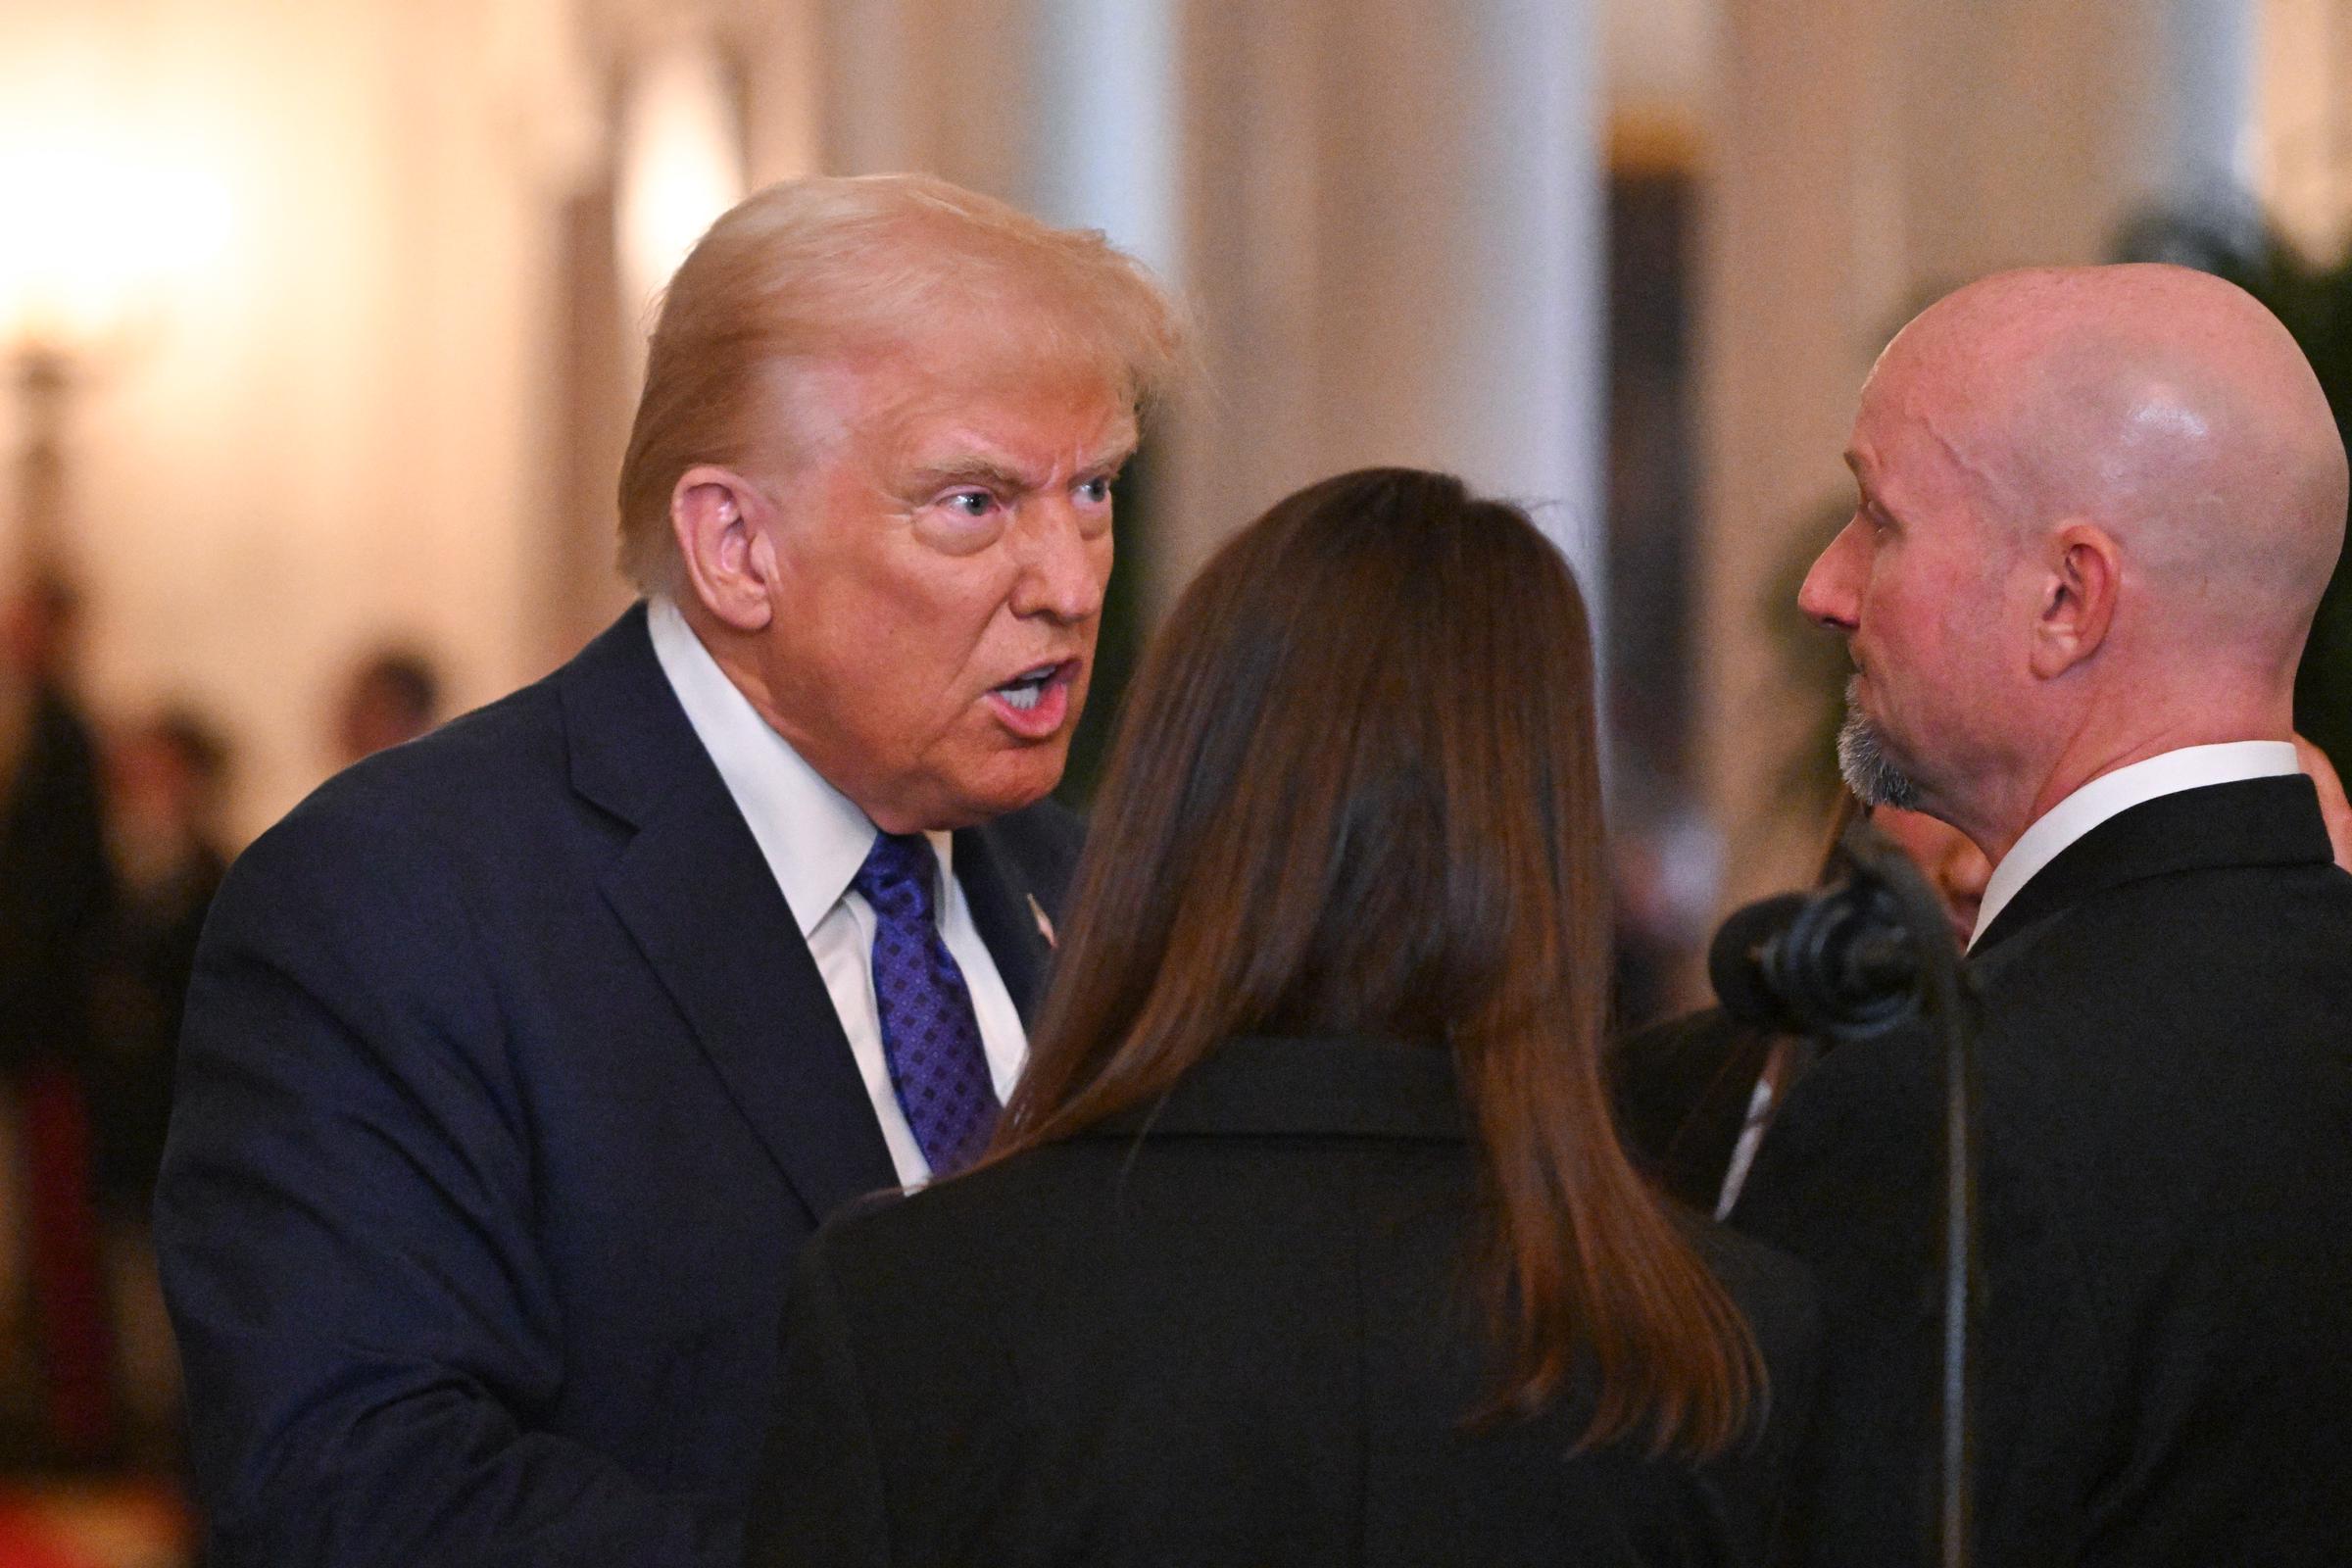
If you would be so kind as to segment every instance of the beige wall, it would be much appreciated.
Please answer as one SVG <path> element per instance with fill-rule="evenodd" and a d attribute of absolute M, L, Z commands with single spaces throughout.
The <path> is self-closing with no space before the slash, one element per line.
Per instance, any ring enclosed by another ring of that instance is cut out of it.
<path fill-rule="evenodd" d="M 1440 8 L 1394 0 L 1270 0 L 1248 8 L 1197 3 L 1184 9 L 1183 255 L 1211 382 L 1178 433 L 1172 500 L 1178 525 L 1160 544 L 1160 581 L 1176 586 L 1226 534 L 1298 484 L 1352 466 L 1398 463 L 1458 470 L 1475 486 L 1527 500 L 1598 595 L 1599 188 L 1594 11 L 1586 5 L 1482 0 Z"/>
<path fill-rule="evenodd" d="M 546 349 L 542 337 L 549 123 L 529 114 L 545 54 L 490 32 L 482 8 L 462 1 L 83 0 L 68 20 L 54 4 L 0 5 L 0 101 L 71 80 L 70 54 L 89 62 L 83 108 L 215 172 L 226 196 L 227 235 L 219 254 L 159 296 L 159 328 L 85 394 L 76 413 L 74 552 L 94 607 L 88 687 L 102 712 L 124 715 L 158 695 L 190 698 L 225 722 L 241 754 L 237 820 L 249 831 L 283 811 L 328 764 L 320 731 L 345 663 L 374 637 L 411 635 L 443 654 L 459 702 L 485 699 L 546 663 L 550 652 L 522 608 L 535 572 L 533 466 Z"/>
<path fill-rule="evenodd" d="M 2352 233 L 2352 5 L 2345 0 L 2261 0 L 2259 40 L 2260 81 L 2253 164 L 2260 190 L 2280 226 L 2316 261 L 2339 260 Z"/>

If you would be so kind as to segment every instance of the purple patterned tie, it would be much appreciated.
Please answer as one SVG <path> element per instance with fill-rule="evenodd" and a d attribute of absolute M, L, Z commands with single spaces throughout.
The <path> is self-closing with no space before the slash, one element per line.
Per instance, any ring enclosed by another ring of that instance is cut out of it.
<path fill-rule="evenodd" d="M 851 886 L 870 905 L 875 916 L 872 976 L 885 1055 L 898 1101 L 934 1175 L 950 1175 L 977 1156 L 992 1132 L 1000 1109 L 969 991 L 934 918 L 933 886 L 940 865 L 926 837 L 880 833 Z"/>

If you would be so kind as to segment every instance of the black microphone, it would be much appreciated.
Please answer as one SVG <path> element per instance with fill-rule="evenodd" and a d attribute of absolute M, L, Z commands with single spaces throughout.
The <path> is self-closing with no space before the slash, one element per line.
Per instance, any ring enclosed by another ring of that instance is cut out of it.
<path fill-rule="evenodd" d="M 1893 893 L 1874 878 L 1857 877 L 1816 892 L 1786 894 L 1742 907 L 1725 921 L 1709 950 L 1709 977 L 1724 1010 L 1738 1021 L 1785 1032 L 1855 1040 L 1884 1034 L 1913 1017 L 1920 1009 L 1923 970 Z"/>

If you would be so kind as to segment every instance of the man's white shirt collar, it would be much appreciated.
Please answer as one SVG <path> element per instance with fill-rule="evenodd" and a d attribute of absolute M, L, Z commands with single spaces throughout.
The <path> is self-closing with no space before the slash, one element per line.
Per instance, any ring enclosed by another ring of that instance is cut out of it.
<path fill-rule="evenodd" d="M 870 851 L 878 830 L 864 812 L 821 776 L 763 718 L 718 665 L 671 600 L 657 596 L 649 602 L 648 622 L 655 655 L 749 825 L 805 939 L 841 900 Z M 928 833 L 939 858 L 943 885 L 952 872 L 952 834 Z"/>
<path fill-rule="evenodd" d="M 2067 848 L 2109 819 L 2133 807 L 2170 794 L 2202 787 L 2299 772 L 2295 747 L 2289 742 L 2250 741 L 2194 746 L 2164 753 L 2099 776 L 2082 785 L 2032 824 L 1990 874 L 1970 940 L 1972 948 L 2023 887 Z"/>

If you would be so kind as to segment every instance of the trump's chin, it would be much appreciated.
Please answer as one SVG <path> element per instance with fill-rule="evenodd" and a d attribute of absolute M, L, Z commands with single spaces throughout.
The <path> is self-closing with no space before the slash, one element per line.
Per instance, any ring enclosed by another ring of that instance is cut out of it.
<path fill-rule="evenodd" d="M 1067 729 L 1048 740 L 1028 743 L 1001 741 L 935 772 L 924 788 L 904 792 L 895 802 L 863 804 L 876 826 L 890 833 L 952 830 L 975 826 L 1033 805 L 1049 796 L 1059 784 L 1067 759 Z"/>

